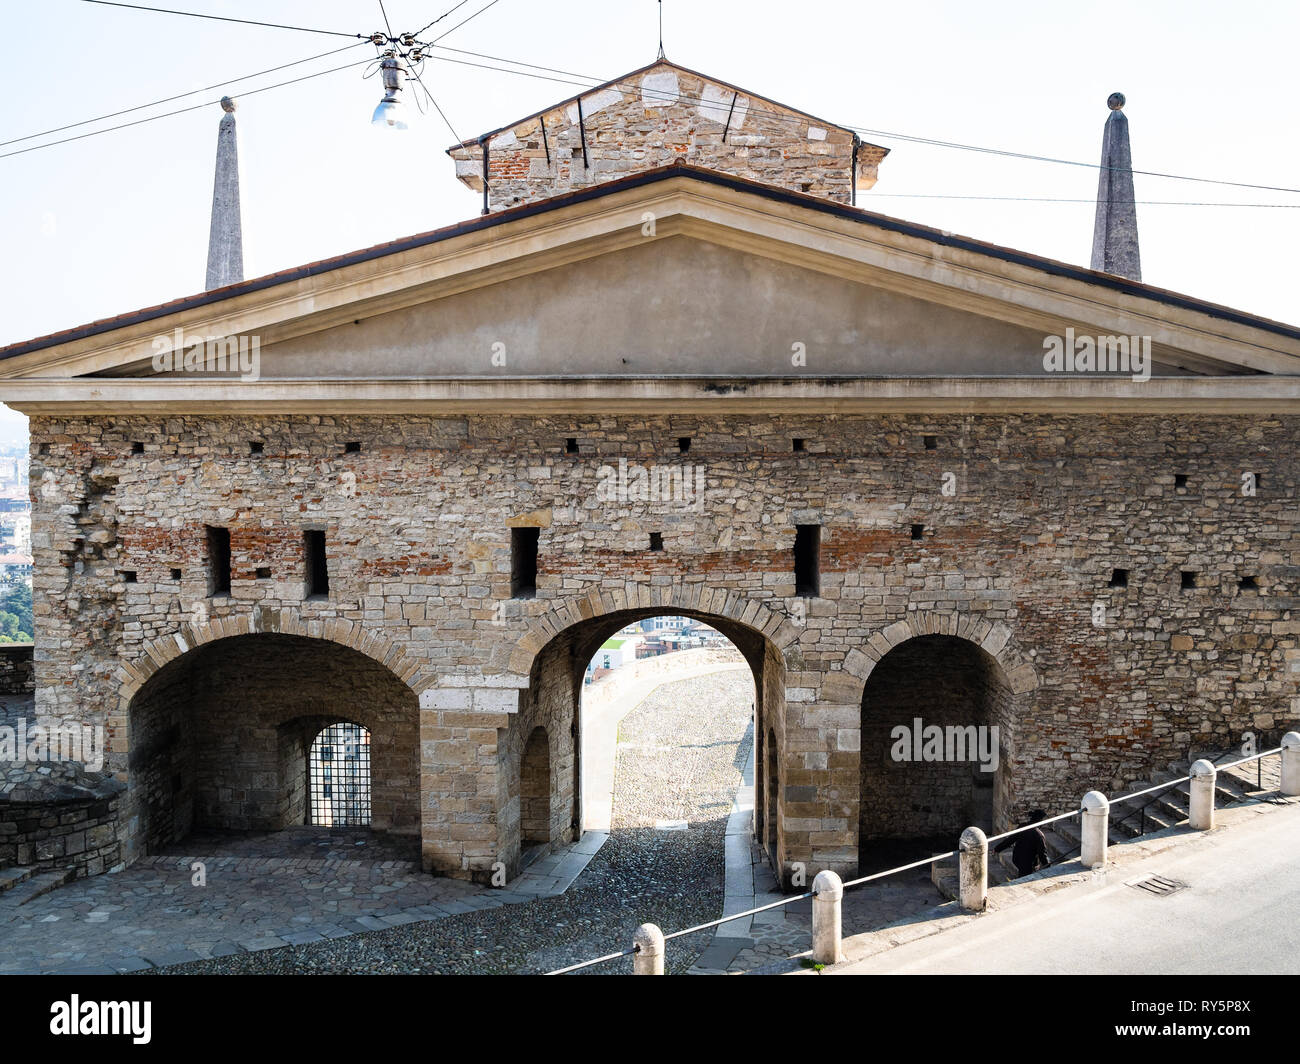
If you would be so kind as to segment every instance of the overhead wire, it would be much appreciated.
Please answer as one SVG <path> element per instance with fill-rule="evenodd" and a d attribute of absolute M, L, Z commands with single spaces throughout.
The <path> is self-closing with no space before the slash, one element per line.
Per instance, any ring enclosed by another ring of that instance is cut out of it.
<path fill-rule="evenodd" d="M 418 37 L 424 34 L 428 29 L 442 21 L 470 1 L 468 0 L 461 0 L 456 5 L 414 33 L 413 36 Z"/>
<path fill-rule="evenodd" d="M 412 68 L 411 72 L 418 84 L 440 116 L 454 138 L 458 141 L 462 139 L 439 104 L 423 81 L 419 70 Z"/>
<path fill-rule="evenodd" d="M 1097 200 L 1093 198 L 1023 197 L 1015 196 L 987 196 L 981 195 L 901 193 L 873 193 L 871 199 L 894 198 L 1020 202 L 1082 204 L 1096 205 Z M 1249 203 L 1226 201 L 1136 200 L 1135 205 L 1162 206 L 1228 207 L 1300 209 L 1300 203 L 1290 204 L 1268 203 Z"/>
<path fill-rule="evenodd" d="M 4 159 L 49 147 L 72 142 L 127 128 L 209 107 L 221 101 L 216 99 L 157 115 L 150 116 L 126 123 L 69 137 L 0 154 L 0 159 Z M 374 62 L 371 57 L 354 63 L 346 64 L 300 77 L 246 91 L 241 94 L 243 98 L 274 89 L 298 83 L 322 76 Z"/>
<path fill-rule="evenodd" d="M 1008 158 L 1093 169 L 1124 169 L 1134 174 L 1162 179 L 1177 180 L 1231 187 L 1300 195 L 1300 188 L 1219 179 L 1157 171 L 1112 167 L 1101 164 L 1008 150 L 851 125 L 842 125 L 841 128 L 860 134 L 943 148 L 968 151 Z M 491 1 L 428 43 L 420 42 L 426 48 L 436 47 L 442 51 L 449 51 L 527 69 L 518 70 L 505 67 L 454 59 L 447 56 L 427 54 L 427 58 L 442 62 L 458 64 L 586 88 L 602 85 L 623 89 L 639 88 L 643 96 L 668 101 L 679 101 L 685 98 L 683 93 L 673 93 L 643 86 L 631 86 L 616 81 L 604 80 L 588 75 L 502 57 L 439 45 L 441 40 L 496 5 L 500 0 Z M 107 6 L 204 18 L 284 29 L 290 29 L 368 39 L 365 34 L 349 34 L 298 26 L 243 19 L 125 3 L 115 0 L 83 0 L 83 2 Z M 0 159 L 45 147 L 53 146 L 162 118 L 198 109 L 198 106 L 179 110 L 75 137 L 66 138 L 14 152 L 0 154 Z M 163 100 L 47 131 L 0 143 L 2 146 L 77 127 L 181 98 L 192 92 Z M 778 121 L 804 122 L 806 116 L 784 114 L 755 104 L 751 98 L 749 112 L 761 114 Z M 1292 206 L 1287 204 L 1260 204 L 1194 203 L 1190 201 L 1141 201 L 1154 205 L 1163 205 L 1220 206 L 1285 207 Z M 412 36 L 417 37 L 465 5 L 469 0 L 461 1 Z M 422 79 L 417 76 L 417 81 L 455 136 L 454 129 Z M 1005 197 L 1005 201 L 1036 202 L 1069 202 L 1048 197 Z M 527 72 L 532 70 L 565 76 L 555 77 Z M 297 64 L 285 64 L 261 73 L 267 73 Z M 294 80 L 254 91 L 280 87 L 300 79 Z M 387 16 L 381 0 L 380 5 L 387 26 Z M 238 80 L 246 80 L 260 75 L 249 75 Z M 389 38 L 393 37 L 389 26 Z M 566 80 L 573 78 L 581 81 Z M 944 197 L 954 199 L 962 197 Z"/>
<path fill-rule="evenodd" d="M 670 102 L 680 101 L 686 98 L 684 94 L 621 82 L 617 80 L 603 80 L 593 76 L 487 54 L 438 45 L 439 50 L 450 51 L 520 67 L 566 75 L 566 78 L 547 77 L 522 71 L 433 55 L 429 57 L 439 61 L 510 73 L 542 80 L 588 88 L 605 85 L 623 90 L 636 89 L 645 96 Z M 840 128 L 854 132 L 940 147 L 965 150 L 1014 158 L 1094 169 L 1129 169 L 1079 161 L 966 144 L 843 124 Z M 1300 188 L 1251 183 L 1136 169 L 1131 169 L 1134 174 L 1169 179 L 1190 181 L 1258 190 L 1300 194 Z M 751 98 L 749 112 L 762 114 L 777 120 L 799 123 L 807 120 L 796 115 L 788 115 L 754 104 Z M 578 77 L 581 81 L 565 80 Z"/>
<path fill-rule="evenodd" d="M 189 96 L 235 84 L 319 59 L 325 58 L 360 46 L 367 42 L 357 41 L 343 47 L 266 69 L 255 73 L 226 80 L 180 94 L 43 131 L 0 142 L 1 147 L 61 132 L 169 103 Z"/>
<path fill-rule="evenodd" d="M 176 101 L 195 94 L 227 86 L 340 53 L 368 42 L 370 36 L 362 34 L 335 34 L 358 37 L 356 41 L 343 47 L 187 92 L 35 133 L 0 142 L 1 147 L 43 137 Z M 218 100 L 204 102 L 101 129 L 36 145 L 15 151 L 0 153 L 1 160 L 44 148 L 57 146 L 179 115 L 209 107 Z M 206 15 L 199 13 L 121 3 L 111 0 L 82 0 L 86 2 L 153 12 L 215 19 L 288 29 L 307 29 L 299 27 Z M 365 60 L 244 92 L 241 96 L 248 96 L 372 62 Z M 454 137 L 460 137 L 432 94 L 417 73 L 417 80 Z M 447 31 L 444 37 L 479 15 L 499 1 L 493 1 Z M 423 29 L 441 21 L 469 1 L 462 0 Z M 382 0 L 378 1 L 391 39 L 392 32 Z M 334 32 L 310 30 L 310 32 Z"/>
<path fill-rule="evenodd" d="M 282 24 L 203 13 L 154 7 L 122 2 L 118 0 L 80 0 L 82 2 L 96 5 L 175 15 L 256 26 L 347 37 L 366 37 L 366 35 L 286 24 Z"/>
<path fill-rule="evenodd" d="M 445 31 L 431 42 L 435 44 L 482 14 L 500 2 L 500 0 L 491 0 L 484 7 L 476 11 L 454 26 Z M 462 6 L 458 4 L 457 7 Z"/>

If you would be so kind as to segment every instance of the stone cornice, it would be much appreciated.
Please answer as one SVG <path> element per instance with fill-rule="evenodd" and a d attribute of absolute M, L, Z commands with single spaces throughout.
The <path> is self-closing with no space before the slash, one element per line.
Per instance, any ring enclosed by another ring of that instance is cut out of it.
<path fill-rule="evenodd" d="M 677 414 L 742 413 L 751 415 L 932 412 L 937 413 L 1093 413 L 1134 415 L 1168 413 L 1275 413 L 1300 415 L 1300 378 L 1253 377 L 1152 379 L 1148 381 L 1064 375 L 1060 377 L 792 378 L 723 379 L 700 377 L 613 378 L 466 378 L 431 380 L 266 380 L 255 382 L 135 378 L 24 379 L 4 382 L 3 401 L 28 415 L 193 413 L 213 415 L 264 414 L 419 414 L 441 416 L 473 414 L 554 415 L 586 413 Z"/>

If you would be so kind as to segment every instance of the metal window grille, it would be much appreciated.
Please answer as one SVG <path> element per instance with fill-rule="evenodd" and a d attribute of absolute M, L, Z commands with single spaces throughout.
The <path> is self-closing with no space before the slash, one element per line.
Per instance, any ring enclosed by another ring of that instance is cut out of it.
<path fill-rule="evenodd" d="M 369 826 L 371 816 L 370 732 L 359 725 L 341 722 L 328 726 L 320 732 L 312 743 L 309 756 L 310 808 L 311 823 L 320 826 Z"/>

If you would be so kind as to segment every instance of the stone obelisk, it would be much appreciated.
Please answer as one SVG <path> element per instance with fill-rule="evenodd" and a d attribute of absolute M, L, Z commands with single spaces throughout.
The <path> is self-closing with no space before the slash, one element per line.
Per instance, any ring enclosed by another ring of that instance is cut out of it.
<path fill-rule="evenodd" d="M 224 96 L 220 102 L 224 113 L 219 126 L 206 279 L 207 290 L 243 281 L 242 242 L 238 164 L 234 100 Z"/>
<path fill-rule="evenodd" d="M 1126 101 L 1121 93 L 1113 93 L 1107 101 L 1111 111 L 1104 130 L 1091 263 L 1091 268 L 1139 281 L 1141 276 L 1136 210 L 1128 121 L 1122 110 Z"/>

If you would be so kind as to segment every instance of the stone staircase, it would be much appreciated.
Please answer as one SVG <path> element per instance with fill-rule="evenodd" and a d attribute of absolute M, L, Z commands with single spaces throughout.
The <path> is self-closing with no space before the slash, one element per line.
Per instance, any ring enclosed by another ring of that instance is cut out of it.
<path fill-rule="evenodd" d="M 43 869 L 28 867 L 11 867 L 0 870 L 0 918 L 21 906 L 65 884 L 74 878 L 75 869 Z"/>
<path fill-rule="evenodd" d="M 1135 781 L 1112 801 L 1108 838 L 1112 845 L 1119 845 L 1151 833 L 1184 824 L 1189 820 L 1190 781 L 1185 780 L 1166 789 L 1125 802 L 1122 797 L 1188 775 L 1192 761 L 1202 757 L 1217 763 L 1235 760 L 1241 755 L 1234 751 L 1198 754 L 1191 759 L 1152 773 L 1150 779 Z M 1079 857 L 1081 843 L 1080 824 L 1078 815 L 1056 822 L 1043 830 L 1051 865 Z M 1254 798 L 1258 789 L 1239 775 L 1222 771 L 1216 775 L 1215 806 L 1221 808 Z M 951 857 L 932 866 L 932 881 L 943 896 L 955 900 L 958 895 L 957 857 Z M 988 880 L 990 888 L 1019 878 L 1012 857 L 1012 846 L 999 853 L 990 853 Z"/>

